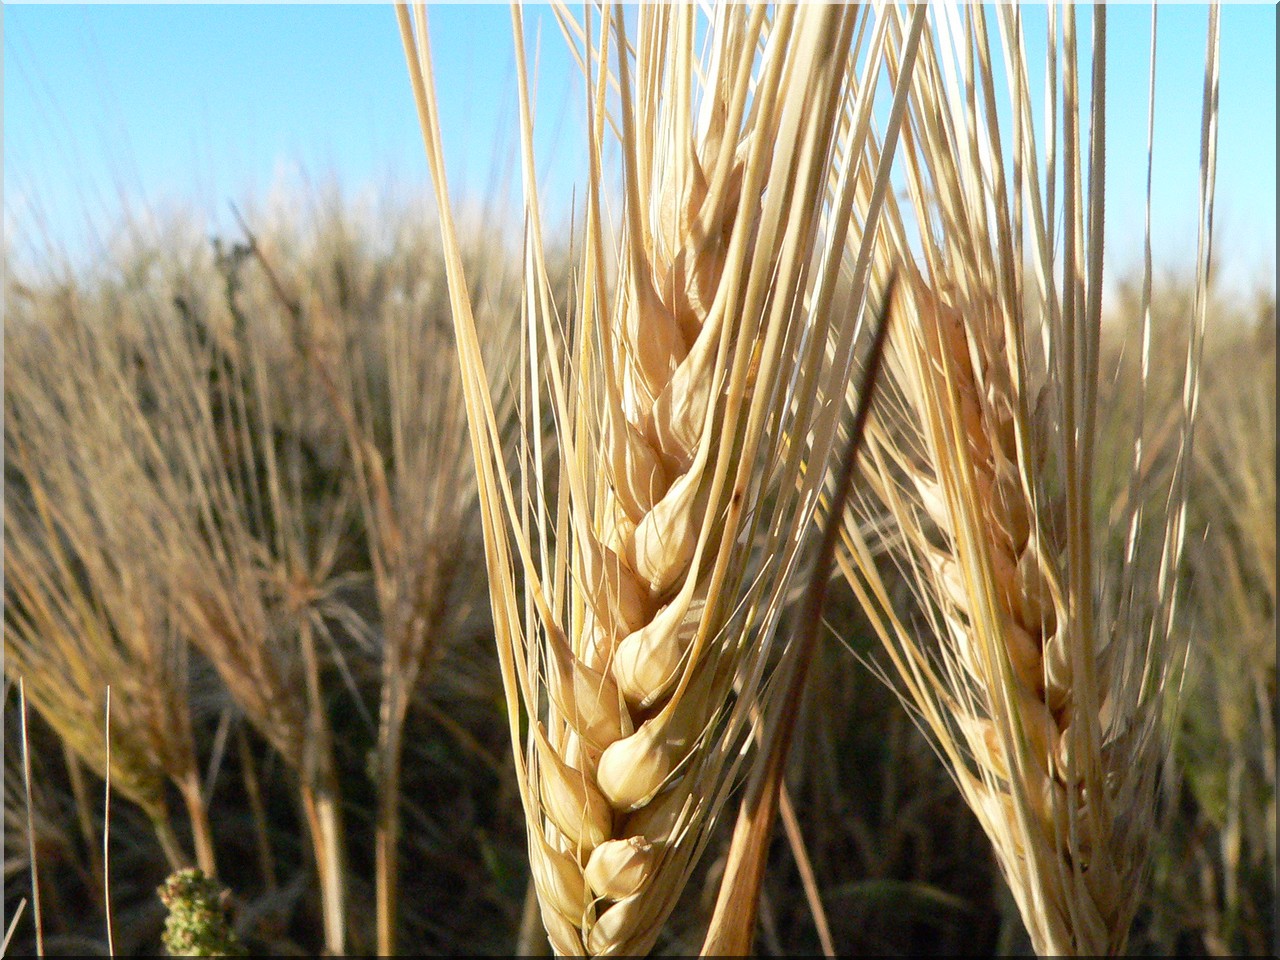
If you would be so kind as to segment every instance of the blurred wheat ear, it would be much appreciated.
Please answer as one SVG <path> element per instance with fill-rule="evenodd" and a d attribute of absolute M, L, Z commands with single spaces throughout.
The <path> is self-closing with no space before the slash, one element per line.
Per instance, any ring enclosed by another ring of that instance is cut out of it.
<path fill-rule="evenodd" d="M 1171 848 L 1189 840 L 1215 846 L 1221 861 L 1202 873 L 1213 877 L 1214 903 L 1203 936 L 1206 948 L 1222 954 L 1256 955 L 1275 950 L 1275 926 L 1271 940 L 1247 918 L 1265 911 L 1265 889 L 1274 904 L 1277 885 L 1276 727 L 1275 718 L 1277 611 L 1276 546 L 1276 328 L 1273 308 L 1254 330 L 1231 329 L 1230 318 L 1209 333 L 1206 349 L 1204 409 L 1192 483 L 1206 537 L 1192 544 L 1192 608 L 1209 642 L 1200 649 L 1184 695 L 1190 705 L 1181 718 L 1179 747 L 1180 773 L 1202 807 L 1203 830 L 1182 830 Z M 1185 875 L 1172 878 L 1175 889 L 1190 879 Z"/>
<path fill-rule="evenodd" d="M 294 360 L 297 316 L 282 307 L 268 279 L 250 274 L 242 252 L 210 258 L 207 248 L 182 264 L 182 278 L 146 276 L 142 283 L 86 295 L 83 312 L 55 302 L 11 332 L 25 337 L 21 351 L 6 352 L 7 459 L 26 474 L 6 512 L 6 586 L 19 630 L 6 630 L 6 649 L 16 649 L 5 669 L 33 666 L 47 674 L 58 733 L 102 771 L 94 740 L 102 724 L 69 712 L 101 704 L 100 678 L 107 675 L 113 692 L 111 784 L 158 816 L 163 814 L 160 771 L 177 778 L 198 832 L 201 865 L 212 873 L 213 861 L 189 731 L 187 661 L 193 646 L 213 665 L 231 698 L 299 777 L 299 791 L 317 862 L 327 951 L 341 953 L 345 943 L 345 841 L 332 740 L 321 677 L 332 623 L 345 615 L 336 570 L 351 523 L 352 495 L 342 475 L 331 478 L 307 370 Z M 171 842 L 167 851 L 174 869 L 189 861 Z"/>
<path fill-rule="evenodd" d="M 559 313 L 548 281 L 535 164 L 522 12 L 514 8 L 525 205 L 525 342 L 517 371 L 526 435 L 512 452 L 500 443 L 450 211 L 423 7 L 397 9 L 439 205 L 484 525 L 491 596 L 535 884 L 550 942 L 561 954 L 639 954 L 652 948 L 686 881 L 746 754 L 750 717 L 766 700 L 766 679 L 786 649 L 770 642 L 823 486 L 853 359 L 871 236 L 888 179 L 872 163 L 869 115 L 892 20 L 852 6 L 715 6 L 705 21 L 693 6 L 645 5 L 634 12 L 635 47 L 622 8 L 606 8 L 598 23 L 556 9 L 586 80 L 588 183 L 573 312 Z M 619 137 L 624 176 L 621 223 L 609 229 L 603 157 L 606 125 Z M 554 450 L 533 429 L 546 419 L 555 424 Z M 847 244 L 865 252 L 843 277 Z M 894 139 L 901 106 L 888 119 L 886 143 Z M 891 78 L 904 92 L 910 63 Z M 922 7 L 911 19 L 913 38 L 924 24 Z"/>
<path fill-rule="evenodd" d="M 1176 588 L 1183 546 L 1210 252 L 1217 99 L 1217 8 L 1209 14 L 1201 169 L 1201 222 L 1197 308 L 1186 357 L 1182 408 L 1163 449 L 1153 449 L 1151 425 L 1139 414 L 1132 426 L 1133 481 L 1116 511 L 1095 500 L 1094 467 L 1103 287 L 1106 9 L 1092 8 L 1091 101 L 1082 102 L 1076 11 L 1049 10 L 1047 139 L 1039 146 L 1034 132 L 1020 9 L 996 9 L 1005 66 L 1003 83 L 994 68 L 985 11 L 934 7 L 931 36 L 917 66 L 902 154 L 914 221 L 889 204 L 877 270 L 902 267 L 901 311 L 891 339 L 885 412 L 869 438 L 870 477 L 858 507 L 847 515 L 845 573 L 877 625 L 902 699 L 931 738 L 991 840 L 1038 954 L 1098 955 L 1122 952 L 1144 886 L 1160 768 L 1169 744 L 1165 714 L 1177 695 L 1188 640 Z M 895 611 L 864 531 L 873 529 L 912 585 L 918 608 L 912 617 Z M 1001 137 L 995 98 L 1003 92 L 1012 103 L 1012 140 Z M 1123 565 L 1109 563 L 1105 550 L 1111 532 L 1124 553 Z M 1055 209 L 1057 177 L 1062 176 L 1063 208 Z M 1154 457 L 1161 457 L 1167 472 L 1147 470 Z M 1155 522 L 1154 538 L 1137 534 Z"/>
<path fill-rule="evenodd" d="M 401 782 L 405 727 L 412 698 L 430 677 L 432 666 L 450 654 L 483 595 L 483 586 L 470 576 L 478 514 L 474 473 L 470 466 L 462 379 L 455 355 L 442 272 L 399 277 L 367 268 L 348 275 L 338 290 L 327 273 L 307 279 L 305 356 L 346 445 L 351 481 L 368 545 L 368 560 L 381 635 L 380 698 L 373 776 L 379 793 L 375 834 L 375 929 L 378 955 L 396 954 L 399 889 Z M 504 304 L 485 328 L 486 349 L 500 355 L 518 352 L 514 295 L 500 289 L 503 270 L 492 253 L 477 261 L 493 299 Z M 346 248 L 348 225 L 335 221 L 319 239 L 331 255 L 316 260 L 365 265 Z M 495 384 L 495 417 L 501 425 L 512 419 L 514 398 Z M 436 249 L 405 256 L 407 263 L 440 256 Z M 393 287 L 396 297 L 383 288 L 404 279 L 404 290 Z M 376 309 L 361 310 L 362 297 Z M 363 225 L 368 234 L 379 228 Z"/>
<path fill-rule="evenodd" d="M 112 324 L 87 324 L 71 304 L 44 303 L 11 312 L 5 327 L 5 429 L 6 497 L 4 515 L 5 673 L 24 680 L 30 701 L 76 757 L 147 813 L 173 869 L 190 861 L 174 830 L 166 796 L 168 781 L 177 786 L 189 815 L 198 862 L 207 872 L 215 872 L 213 841 L 197 763 L 188 693 L 187 648 L 147 551 L 172 530 L 167 493 L 149 479 L 151 438 L 131 382 L 127 349 Z M 103 737 L 103 704 L 108 686 L 115 690 L 110 765 Z M 54 329 L 62 333 L 54 349 L 46 338 Z"/>

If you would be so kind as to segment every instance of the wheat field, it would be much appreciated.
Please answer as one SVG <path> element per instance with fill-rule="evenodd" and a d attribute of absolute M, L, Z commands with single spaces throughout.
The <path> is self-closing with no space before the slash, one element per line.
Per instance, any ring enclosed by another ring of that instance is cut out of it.
<path fill-rule="evenodd" d="M 937 955 L 1264 955 L 1276 951 L 1275 296 L 1220 289 L 1211 270 L 1217 14 L 1207 20 L 1199 205 L 1204 232 L 1192 271 L 1103 272 L 1105 111 L 1081 89 L 1103 90 L 1105 9 L 1054 13 L 1058 125 L 1035 125 L 1018 10 L 946 16 L 912 5 L 657 7 L 556 12 L 583 74 L 588 177 L 570 234 L 539 208 L 530 35 L 513 8 L 519 225 L 505 243 L 446 184 L 427 10 L 396 8 L 433 182 L 412 202 L 372 203 L 314 183 L 267 202 L 243 197 L 231 233 L 209 237 L 197 213 L 124 235 L 96 272 L 5 266 L 5 951 L 16 954 Z"/>

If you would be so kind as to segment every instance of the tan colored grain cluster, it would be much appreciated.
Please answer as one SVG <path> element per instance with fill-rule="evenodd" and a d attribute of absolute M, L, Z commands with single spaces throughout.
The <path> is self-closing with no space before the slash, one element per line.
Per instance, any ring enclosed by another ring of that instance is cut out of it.
<path fill-rule="evenodd" d="M 1127 839 L 1116 835 L 1114 797 L 1099 806 L 1087 784 L 1121 757 L 1139 759 L 1111 719 L 1115 705 L 1106 697 L 1087 706 L 1096 729 L 1076 728 L 1077 717 L 1096 685 L 1074 675 L 1082 667 L 1095 676 L 1107 676 L 1114 647 L 1105 640 L 1089 652 L 1087 668 L 1070 651 L 1083 640 L 1070 621 L 1062 569 L 1065 562 L 1064 498 L 1048 491 L 1049 401 L 1033 387 L 1023 420 L 1005 355 L 1005 322 L 996 303 L 936 294 L 919 282 L 903 300 L 910 316 L 897 326 L 913 342 L 897 344 L 903 383 L 908 386 L 929 454 L 909 464 L 916 499 L 915 560 L 928 587 L 938 626 L 949 639 L 945 664 L 952 686 L 964 694 L 949 701 L 956 730 L 975 767 L 959 769 L 962 786 L 984 826 L 994 835 L 1007 871 L 1020 879 L 1014 894 L 1042 925 L 1042 942 L 1115 947 L 1114 932 L 1127 929 L 1130 897 L 1125 887 L 1138 867 Z M 1079 879 L 1077 890 L 1059 881 L 1070 873 Z M 1090 756 L 1091 744 L 1100 742 L 1103 750 Z"/>
<path fill-rule="evenodd" d="M 676 157 L 666 165 L 656 148 L 659 116 L 641 117 L 637 144 L 630 201 L 653 218 L 634 222 L 614 303 L 599 319 L 595 449 L 604 482 L 585 497 L 594 507 L 574 521 L 571 577 L 579 589 L 581 614 L 570 619 L 566 653 L 546 685 L 553 708 L 536 736 L 532 775 L 540 792 L 541 815 L 533 819 L 530 847 L 546 928 L 558 953 L 603 955 L 646 953 L 678 894 L 692 846 L 678 842 L 708 811 L 701 793 L 714 783 L 714 771 L 699 773 L 718 719 L 752 655 L 724 633 L 726 605 L 710 595 L 731 593 L 717 580 L 716 544 L 740 540 L 750 477 L 729 477 L 733 448 L 749 459 L 756 441 L 741 431 L 770 346 L 767 316 L 741 316 L 749 279 L 740 269 L 727 279 L 725 263 L 761 246 L 761 201 L 768 160 L 723 127 L 729 103 L 717 103 L 720 127 L 699 143 L 677 140 Z M 650 64 L 640 62 L 634 82 L 642 89 L 662 82 Z M 666 24 L 677 44 L 691 42 L 677 18 Z M 798 124 L 797 114 L 762 121 Z M 638 180 L 647 172 L 651 180 L 646 198 Z M 555 645 L 557 624 L 542 624 Z M 673 137 L 688 138 L 691 132 L 672 125 Z M 644 28 L 662 28 L 657 15 Z"/>
<path fill-rule="evenodd" d="M 1097 503 L 1094 466 L 1103 288 L 1102 253 L 1105 170 L 1105 9 L 1092 11 L 1091 58 L 1081 58 L 1075 11 L 1049 11 L 1047 145 L 1034 136 L 1021 12 L 1009 7 L 997 12 L 1006 86 L 1000 91 L 986 18 L 961 8 L 939 7 L 917 68 L 902 153 L 917 238 L 893 201 L 877 275 L 898 269 L 903 281 L 889 355 L 889 397 L 869 444 L 870 461 L 857 522 L 847 525 L 847 575 L 879 629 L 902 695 L 931 737 L 992 842 L 1035 948 L 1041 955 L 1098 955 L 1122 952 L 1143 886 L 1161 760 L 1168 745 L 1163 716 L 1177 685 L 1187 638 L 1174 624 L 1175 577 L 1183 542 L 1186 461 L 1195 417 L 1196 357 L 1191 351 L 1175 440 L 1159 453 L 1137 422 L 1132 452 L 1135 474 L 1144 474 L 1156 455 L 1172 466 L 1133 484 L 1117 505 Z M 894 606 L 864 532 L 873 529 L 914 590 L 915 610 Z M 1212 184 L 1212 83 L 1206 83 L 1204 178 Z M 996 116 L 1000 92 L 1013 102 L 1012 140 L 1003 140 Z M 1216 69 L 1216 18 L 1211 15 L 1206 73 Z M 1081 59 L 1089 61 L 1092 100 L 1082 98 Z M 1155 519 L 1156 535 L 1140 540 L 1134 531 Z M 1123 570 L 1103 555 L 1107 549 L 1124 551 Z"/>
<path fill-rule="evenodd" d="M 189 860 L 173 824 L 169 786 L 176 786 L 191 819 L 195 852 L 203 869 L 215 870 L 214 853 L 195 746 L 185 640 L 174 624 L 163 583 L 154 574 L 154 544 L 173 534 L 165 494 L 152 480 L 151 435 L 129 373 L 130 356 L 115 317 L 90 325 L 81 314 L 83 308 L 69 296 L 64 303 L 24 298 L 10 308 L 4 335 L 4 451 L 8 479 L 4 518 L 4 572 L 6 589 L 5 676 L 22 679 L 31 701 L 73 755 L 146 813 L 172 867 Z M 104 734 L 107 688 L 114 690 L 111 748 Z M 48 330 L 57 329 L 62 341 L 51 351 Z M 89 812 L 80 804 L 82 824 Z"/>
<path fill-rule="evenodd" d="M 637 955 L 651 949 L 686 880 L 739 765 L 764 678 L 783 651 L 769 644 L 820 491 L 850 370 L 865 276 L 843 252 L 863 237 L 852 216 L 859 164 L 872 165 L 867 120 L 886 38 L 900 24 L 855 7 L 718 5 L 707 22 L 692 5 L 639 7 L 634 24 L 617 8 L 581 21 L 559 12 L 587 82 L 589 183 L 578 285 L 569 317 L 557 310 L 546 278 L 521 13 L 514 11 L 522 118 L 528 344 L 521 374 L 528 423 L 555 421 L 555 453 L 528 433 L 516 452 L 521 482 L 513 485 L 486 398 L 465 280 L 455 258 L 450 279 L 462 367 L 472 371 L 468 410 L 485 515 L 491 595 L 511 712 L 528 711 L 528 737 L 512 726 L 529 830 L 530 861 L 547 933 L 558 954 Z M 401 11 L 401 24 L 450 251 L 451 231 L 422 11 Z M 604 138 L 609 127 L 618 135 L 625 179 L 620 208 L 606 193 Z M 873 222 L 884 187 L 861 207 L 862 222 Z M 605 215 L 621 208 L 621 227 L 611 233 Z"/>

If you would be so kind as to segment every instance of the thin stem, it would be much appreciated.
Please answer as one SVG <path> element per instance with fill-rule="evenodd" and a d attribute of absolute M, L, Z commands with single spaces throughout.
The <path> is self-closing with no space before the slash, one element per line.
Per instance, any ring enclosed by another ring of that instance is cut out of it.
<path fill-rule="evenodd" d="M 105 778 L 103 844 L 103 863 L 105 916 L 109 956 L 115 956 L 114 936 L 110 895 L 109 859 L 111 777 L 111 746 L 110 727 L 111 705 L 111 689 L 109 684 L 106 688 L 105 703 Z"/>
<path fill-rule="evenodd" d="M 267 826 L 267 820 L 258 778 L 245 728 L 242 724 L 237 724 L 237 748 L 241 765 L 242 781 L 245 788 L 253 821 L 259 865 L 267 893 L 273 893 L 278 889 Z"/>
<path fill-rule="evenodd" d="M 302 791 L 316 856 L 317 870 L 321 891 L 325 949 L 331 956 L 345 953 L 346 938 L 345 917 L 345 863 L 344 836 L 331 736 L 323 706 L 313 624 L 309 616 L 302 615 L 299 625 L 299 636 L 307 688 L 309 734 L 302 774 Z"/>
<path fill-rule="evenodd" d="M 781 787 L 779 799 L 779 812 L 800 876 L 807 901 L 808 901 L 824 956 L 830 958 L 837 956 L 834 943 L 812 864 L 806 849 L 799 820 L 784 781 Z"/>
<path fill-rule="evenodd" d="M 162 815 L 151 821 L 153 831 L 160 845 L 167 864 L 171 871 L 182 869 L 190 865 L 190 858 L 179 841 L 171 820 L 167 815 Z M 104 848 L 106 838 L 104 829 Z"/>
<path fill-rule="evenodd" d="M 379 956 L 387 956 L 395 954 L 398 887 L 398 846 L 400 830 L 400 814 L 399 810 L 405 701 L 400 684 L 396 679 L 388 678 L 384 688 L 383 720 L 379 728 L 378 759 L 379 802 L 375 836 L 376 887 L 376 936 Z"/>
<path fill-rule="evenodd" d="M 33 913 L 36 936 L 37 956 L 44 957 L 44 949 L 42 915 L 40 897 L 38 869 L 34 828 L 30 762 L 25 691 L 23 678 L 19 677 L 18 682 L 20 709 L 20 719 L 25 802 L 27 817 L 28 849 L 31 877 Z"/>
<path fill-rule="evenodd" d="M 0 955 L 7 955 L 9 946 L 18 923 L 26 907 L 27 901 L 24 897 L 19 902 L 10 921 L 5 933 L 3 941 L 0 945 Z"/>
<path fill-rule="evenodd" d="M 197 772 L 193 769 L 178 785 L 188 813 L 195 847 L 197 864 L 206 876 L 213 877 L 217 875 L 216 859 L 211 825 L 208 814 L 208 809 L 204 799 L 201 781 Z"/>

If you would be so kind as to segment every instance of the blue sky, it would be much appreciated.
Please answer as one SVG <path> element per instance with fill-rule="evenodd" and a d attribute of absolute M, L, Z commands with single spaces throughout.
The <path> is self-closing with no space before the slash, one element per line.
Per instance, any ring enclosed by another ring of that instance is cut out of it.
<path fill-rule="evenodd" d="M 4 80 L 4 181 L 6 229 L 39 209 L 55 239 L 69 250 L 84 250 L 118 218 L 123 196 L 133 208 L 187 206 L 229 227 L 228 205 L 266 196 L 274 184 L 335 181 L 351 194 L 421 189 L 428 183 L 424 156 L 392 7 L 380 4 L 43 5 L 7 3 L 3 10 Z M 1227 3 L 1223 9 L 1222 61 L 1216 259 L 1224 282 L 1274 286 L 1276 215 L 1276 7 Z M 482 201 L 512 155 L 515 102 L 510 15 L 505 4 L 447 4 L 431 7 L 431 30 L 452 188 Z M 1161 6 L 1157 87 L 1155 221 L 1157 265 L 1184 270 L 1194 256 L 1200 113 L 1206 8 L 1200 5 Z M 1139 263 L 1145 181 L 1146 103 L 1150 7 L 1114 5 L 1109 16 L 1108 266 L 1122 273 Z M 557 25 L 543 7 L 526 14 L 531 37 L 541 22 L 539 147 L 551 202 L 567 205 L 582 168 L 574 145 L 583 114 L 578 82 Z"/>

